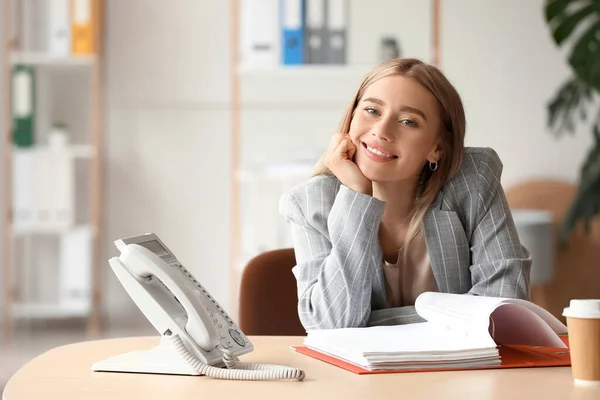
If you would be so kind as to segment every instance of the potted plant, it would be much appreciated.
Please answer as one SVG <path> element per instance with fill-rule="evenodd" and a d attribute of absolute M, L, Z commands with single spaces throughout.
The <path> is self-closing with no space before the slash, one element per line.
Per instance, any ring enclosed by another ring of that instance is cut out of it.
<path fill-rule="evenodd" d="M 52 127 L 48 136 L 48 142 L 51 147 L 63 147 L 67 145 L 68 139 L 68 128 L 67 124 L 61 121 L 55 121 L 52 126 Z"/>
<path fill-rule="evenodd" d="M 546 21 L 550 29 L 554 42 L 560 47 L 569 48 L 568 61 L 573 73 L 559 88 L 548 104 L 548 125 L 557 136 L 574 132 L 576 122 L 585 122 L 591 116 L 592 133 L 594 141 L 581 168 L 579 184 L 576 195 L 567 213 L 560 232 L 561 243 L 565 243 L 577 223 L 584 223 L 585 232 L 589 232 L 591 219 L 600 212 L 600 105 L 596 102 L 600 97 L 600 0 L 547 0 L 544 8 Z"/>

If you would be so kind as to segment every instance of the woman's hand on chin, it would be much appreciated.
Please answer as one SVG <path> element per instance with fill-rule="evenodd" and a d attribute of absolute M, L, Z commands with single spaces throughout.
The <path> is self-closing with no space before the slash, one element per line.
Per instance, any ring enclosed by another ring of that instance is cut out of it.
<path fill-rule="evenodd" d="M 344 134 L 338 133 L 333 136 L 331 140 L 324 159 L 324 164 L 340 181 L 345 186 L 357 192 L 372 195 L 372 183 L 360 170 L 357 165 L 353 160 L 357 150 L 356 146 L 352 142 L 348 134 Z"/>

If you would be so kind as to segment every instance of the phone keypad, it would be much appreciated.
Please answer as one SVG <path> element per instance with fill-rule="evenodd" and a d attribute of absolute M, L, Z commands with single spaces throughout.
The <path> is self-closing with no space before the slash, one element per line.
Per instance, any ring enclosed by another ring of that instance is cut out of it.
<path fill-rule="evenodd" d="M 195 285 L 206 297 L 213 305 L 231 326 L 234 323 L 225 311 L 214 299 L 208 292 L 193 276 L 181 263 L 173 264 L 182 271 Z M 223 326 L 213 314 L 207 306 L 207 310 L 213 321 L 216 327 L 222 328 Z"/>
<path fill-rule="evenodd" d="M 225 349 L 229 349 L 233 347 L 233 345 L 229 339 L 228 341 L 228 338 L 220 334 L 220 341 L 219 339 L 221 346 Z"/>

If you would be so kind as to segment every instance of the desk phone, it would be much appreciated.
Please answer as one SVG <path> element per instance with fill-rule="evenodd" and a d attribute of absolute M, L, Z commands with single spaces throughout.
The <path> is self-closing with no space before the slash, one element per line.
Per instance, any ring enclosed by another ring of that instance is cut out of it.
<path fill-rule="evenodd" d="M 161 336 L 161 344 L 153 349 L 126 353 L 96 363 L 91 367 L 95 371 L 204 375 L 224 379 L 264 380 L 269 379 L 303 379 L 304 373 L 299 369 L 270 365 L 240 363 L 237 357 L 253 351 L 252 343 L 220 305 L 183 265 L 174 254 L 156 234 L 150 233 L 116 240 L 115 244 L 121 256 L 110 258 L 109 264 L 125 290 Z"/>

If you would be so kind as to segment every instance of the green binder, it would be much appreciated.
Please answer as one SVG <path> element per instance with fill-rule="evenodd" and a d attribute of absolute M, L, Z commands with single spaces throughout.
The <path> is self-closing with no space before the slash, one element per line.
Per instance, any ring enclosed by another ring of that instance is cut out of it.
<path fill-rule="evenodd" d="M 33 145 L 35 133 L 35 71 L 33 67 L 25 65 L 14 65 L 12 73 L 12 131 L 13 143 L 19 147 L 29 147 Z"/>

